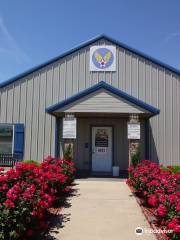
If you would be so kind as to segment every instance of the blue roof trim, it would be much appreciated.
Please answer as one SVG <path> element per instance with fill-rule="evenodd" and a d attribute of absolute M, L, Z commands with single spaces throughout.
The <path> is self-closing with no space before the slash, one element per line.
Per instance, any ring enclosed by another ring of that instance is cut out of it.
<path fill-rule="evenodd" d="M 128 101 L 150 112 L 154 115 L 159 114 L 160 112 L 160 110 L 138 99 L 110 85 L 103 81 L 101 81 L 93 86 L 82 91 L 72 96 L 71 97 L 60 102 L 47 108 L 46 107 L 46 112 L 51 114 L 57 110 L 70 104 L 77 100 L 102 88 L 118 96 L 123 98 Z"/>
<path fill-rule="evenodd" d="M 27 71 L 24 72 L 0 84 L 0 88 L 4 87 L 28 75 L 29 74 L 33 73 L 33 72 L 38 70 L 63 58 L 91 44 L 92 44 L 97 41 L 103 39 L 105 39 L 117 45 L 142 57 L 147 59 L 148 60 L 157 64 L 162 67 L 167 69 L 179 75 L 180 75 L 180 70 L 173 67 L 154 58 L 148 55 L 125 44 L 121 42 L 103 34 L 102 34 L 81 44 L 74 48 L 73 48 L 66 52 L 54 58 L 53 58 L 46 62 L 32 68 Z"/>

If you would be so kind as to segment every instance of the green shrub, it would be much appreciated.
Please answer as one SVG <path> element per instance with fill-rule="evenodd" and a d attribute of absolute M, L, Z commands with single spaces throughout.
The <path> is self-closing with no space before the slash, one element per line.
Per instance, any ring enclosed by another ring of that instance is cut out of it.
<path fill-rule="evenodd" d="M 32 160 L 24 160 L 23 163 L 26 164 L 33 164 L 37 166 L 41 165 L 40 164 L 38 161 Z"/>
<path fill-rule="evenodd" d="M 170 171 L 170 169 L 164 166 L 161 166 L 161 171 L 165 172 L 166 171 Z"/>
<path fill-rule="evenodd" d="M 169 171 L 173 173 L 180 173 L 180 166 L 166 166 L 168 167 L 162 166 L 161 169 L 163 171 Z"/>
<path fill-rule="evenodd" d="M 139 148 L 136 152 L 136 153 L 133 154 L 131 158 L 131 160 L 133 167 L 135 167 L 136 168 L 140 160 L 140 151 Z"/>
<path fill-rule="evenodd" d="M 72 144 L 69 143 L 65 148 L 64 153 L 64 159 L 70 161 L 74 160 L 73 159 L 73 149 Z"/>
<path fill-rule="evenodd" d="M 171 172 L 172 171 L 174 173 L 180 173 L 180 166 L 172 166 Z"/>

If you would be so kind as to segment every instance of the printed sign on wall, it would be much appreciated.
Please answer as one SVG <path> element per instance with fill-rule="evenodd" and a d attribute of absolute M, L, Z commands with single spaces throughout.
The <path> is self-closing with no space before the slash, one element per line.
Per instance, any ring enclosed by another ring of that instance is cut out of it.
<path fill-rule="evenodd" d="M 114 46 L 109 46 L 106 45 L 102 46 L 92 46 L 90 49 L 90 71 L 116 71 L 116 47 Z"/>
<path fill-rule="evenodd" d="M 76 118 L 72 119 L 69 119 L 63 118 L 63 138 L 68 139 L 75 139 L 76 137 L 76 125 L 77 123 Z"/>
<path fill-rule="evenodd" d="M 128 123 L 128 139 L 140 139 L 140 123 Z"/>

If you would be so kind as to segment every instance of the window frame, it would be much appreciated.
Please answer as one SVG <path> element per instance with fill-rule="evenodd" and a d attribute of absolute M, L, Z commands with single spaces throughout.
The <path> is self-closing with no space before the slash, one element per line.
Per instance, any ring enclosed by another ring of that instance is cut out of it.
<path fill-rule="evenodd" d="M 4 154 L 12 154 L 13 156 L 14 152 L 14 145 L 15 131 L 15 124 L 4 123 L 0 123 L 0 127 L 2 127 L 4 124 L 5 127 L 9 126 L 12 127 L 13 134 L 12 135 L 12 148 L 11 153 L 1 153 Z"/>

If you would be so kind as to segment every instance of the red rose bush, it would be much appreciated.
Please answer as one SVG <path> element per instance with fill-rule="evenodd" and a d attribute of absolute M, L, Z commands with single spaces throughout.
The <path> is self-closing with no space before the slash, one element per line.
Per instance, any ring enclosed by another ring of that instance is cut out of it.
<path fill-rule="evenodd" d="M 34 164 L 30 164 L 18 163 L 15 168 L 10 170 L 5 173 L 1 167 L 0 172 L 0 240 L 19 239 L 27 239 L 32 235 L 34 231 L 41 230 L 45 224 L 45 218 L 49 207 L 53 207 L 53 203 L 61 196 L 65 193 L 69 191 L 69 187 L 74 178 L 74 167 L 73 163 L 62 159 L 56 159 L 49 156 L 43 163 L 38 166 Z"/>
<path fill-rule="evenodd" d="M 168 165 L 169 171 L 164 171 L 162 165 L 160 166 L 148 160 L 144 160 L 139 163 L 136 167 L 131 166 L 128 171 L 129 171 L 129 178 L 127 181 L 127 183 L 135 188 L 138 192 L 141 197 L 143 197 L 147 206 L 152 208 L 157 219 L 160 227 L 167 230 L 171 230 L 172 232 L 168 234 L 170 239 L 180 239 L 180 173 L 173 173 Z"/>

